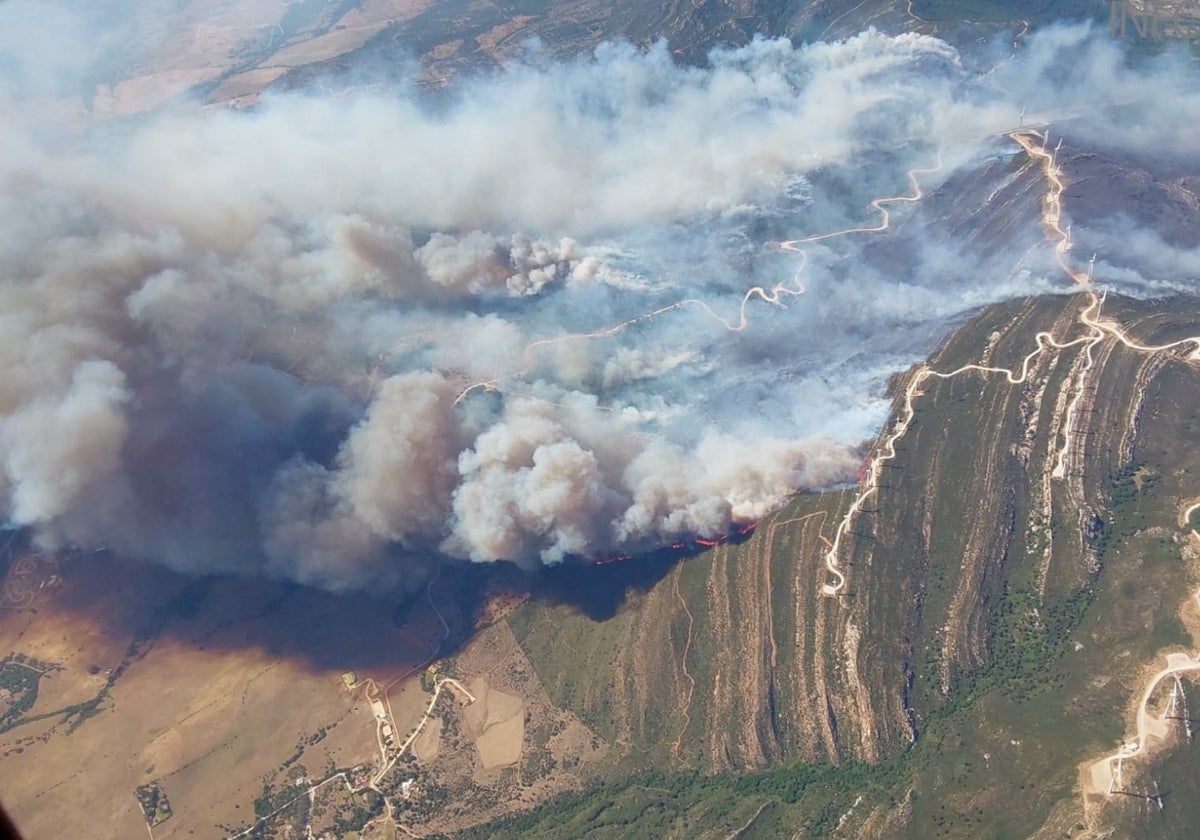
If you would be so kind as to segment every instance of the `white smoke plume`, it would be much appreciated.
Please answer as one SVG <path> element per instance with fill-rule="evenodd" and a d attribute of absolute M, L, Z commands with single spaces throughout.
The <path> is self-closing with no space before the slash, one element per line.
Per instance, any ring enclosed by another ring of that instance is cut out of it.
<path fill-rule="evenodd" d="M 47 21 L 13 0 L 0 5 L 0 31 L 11 54 L 0 75 L 0 396 L 0 517 L 49 546 L 102 547 L 187 570 L 272 575 L 332 589 L 407 582 L 428 556 L 535 564 L 641 550 L 693 536 L 716 537 L 764 515 L 793 493 L 854 480 L 861 442 L 873 436 L 886 410 L 885 377 L 924 354 L 957 316 L 982 303 L 1061 284 L 1050 260 L 1027 260 L 1030 239 L 977 256 L 968 242 L 923 228 L 918 211 L 892 207 L 895 218 L 913 217 L 907 238 L 888 236 L 876 254 L 868 232 L 813 244 L 801 279 L 808 291 L 776 306 L 742 296 L 752 286 L 795 288 L 800 259 L 767 243 L 878 222 L 869 200 L 906 191 L 905 169 L 944 164 L 921 179 L 927 193 L 1015 153 L 996 132 L 1013 127 L 1022 98 L 1084 136 L 1104 115 L 1077 112 L 1078 92 L 1100 77 L 1128 93 L 1151 78 L 1176 90 L 1175 112 L 1200 115 L 1194 71 L 1176 62 L 1137 71 L 1120 63 L 1120 50 L 1083 28 L 1055 30 L 985 73 L 937 38 L 869 32 L 841 42 L 797 47 L 778 39 L 713 53 L 706 68 L 677 66 L 664 44 L 643 52 L 619 43 L 573 61 L 553 61 L 535 52 L 496 77 L 466 82 L 435 106 L 408 92 L 272 96 L 251 112 L 216 110 L 185 102 L 128 121 L 66 115 L 95 68 L 74 60 L 69 38 L 47 49 Z M 1155 136 L 1187 143 L 1150 105 L 1129 103 Z M 1105 133 L 1109 148 L 1147 152 L 1152 142 L 1131 131 Z"/>
<path fill-rule="evenodd" d="M 427 243 L 414 252 L 417 263 L 424 269 L 430 281 L 448 290 L 456 290 L 466 294 L 481 295 L 492 289 L 501 289 L 511 296 L 538 294 L 547 284 L 576 276 L 585 277 L 591 272 L 593 264 L 577 257 L 577 245 L 572 239 L 564 238 L 557 244 L 536 240 L 522 234 L 514 234 L 507 242 L 479 231 L 474 231 L 461 238 L 435 232 Z"/>

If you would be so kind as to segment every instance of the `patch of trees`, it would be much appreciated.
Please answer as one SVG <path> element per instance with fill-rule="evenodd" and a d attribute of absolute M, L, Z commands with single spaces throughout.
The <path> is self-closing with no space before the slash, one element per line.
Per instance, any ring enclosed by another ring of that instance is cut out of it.
<path fill-rule="evenodd" d="M 154 826 L 164 822 L 173 815 L 169 801 L 156 781 L 136 789 L 135 794 L 142 809 L 144 817 L 149 825 Z"/>
<path fill-rule="evenodd" d="M 744 823 L 746 802 L 773 802 L 789 805 L 803 803 L 809 806 L 797 821 L 805 837 L 828 836 L 860 790 L 869 789 L 881 790 L 902 781 L 903 760 L 880 766 L 852 763 L 840 766 L 821 764 L 795 764 L 741 776 L 730 774 L 705 775 L 698 772 L 645 772 L 607 784 L 597 783 L 582 792 L 563 794 L 531 812 L 507 816 L 457 835 L 472 840 L 495 837 L 539 836 L 547 831 L 556 836 L 587 836 L 594 831 L 619 832 L 628 836 L 663 836 L 695 809 L 702 809 L 707 820 L 733 825 Z"/>
<path fill-rule="evenodd" d="M 368 789 L 360 794 L 354 795 L 350 807 L 339 811 L 334 824 L 335 832 L 338 837 L 344 837 L 352 833 L 360 833 L 370 820 L 384 812 L 385 806 L 383 797 L 375 791 Z"/>
<path fill-rule="evenodd" d="M 43 672 L 57 667 L 19 654 L 9 654 L 0 663 L 0 732 L 7 731 L 17 725 L 36 702 L 38 694 L 38 684 Z"/>

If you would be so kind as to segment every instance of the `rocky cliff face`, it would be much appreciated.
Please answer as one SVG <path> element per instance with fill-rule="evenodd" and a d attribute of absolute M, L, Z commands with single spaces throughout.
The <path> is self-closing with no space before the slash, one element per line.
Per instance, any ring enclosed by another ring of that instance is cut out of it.
<path fill-rule="evenodd" d="M 1200 463 L 1187 443 L 1198 427 L 1192 394 L 1200 381 L 1196 335 L 1200 335 L 1200 303 L 1189 297 L 1149 303 L 1109 296 L 1088 286 L 1086 273 L 1070 268 L 1080 292 L 993 305 L 962 325 L 929 361 L 894 379 L 894 414 L 865 455 L 862 483 L 842 491 L 801 497 L 760 523 L 752 535 L 679 562 L 600 625 L 577 611 L 532 603 L 508 620 L 553 701 L 571 709 L 609 738 L 622 766 L 745 772 L 794 762 L 877 765 L 905 806 L 863 806 L 839 825 L 857 836 L 961 834 L 997 818 L 996 791 L 1035 784 L 1054 790 L 1018 821 L 1029 828 L 1078 836 L 1128 818 L 1110 794 L 1075 784 L 1075 766 L 1093 761 L 1121 736 L 1121 711 L 1139 691 L 1137 676 L 1163 644 L 1191 644 L 1173 615 L 1190 625 L 1188 529 L 1175 523 Z M 1050 239 L 1067 234 L 1050 223 L 1032 172 L 1007 176 L 997 201 L 1008 202 L 1003 218 L 1045 222 Z M 590 664 L 584 669 L 569 667 L 565 649 Z M 989 222 L 976 219 L 984 243 Z"/>

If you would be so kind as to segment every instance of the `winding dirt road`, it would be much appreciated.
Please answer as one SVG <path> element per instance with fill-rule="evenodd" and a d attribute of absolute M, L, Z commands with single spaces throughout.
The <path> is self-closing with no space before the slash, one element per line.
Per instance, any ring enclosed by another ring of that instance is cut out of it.
<path fill-rule="evenodd" d="M 1110 337 L 1132 350 L 1148 353 L 1166 352 L 1188 344 L 1195 346 L 1186 359 L 1200 363 L 1200 335 L 1161 345 L 1144 345 L 1129 338 L 1118 323 L 1100 318 L 1105 294 L 1094 289 L 1090 273 L 1080 271 L 1069 264 L 1070 239 L 1069 228 L 1062 229 L 1062 194 L 1065 186 L 1054 152 L 1046 149 L 1047 135 L 1032 130 L 1009 133 L 1031 158 L 1042 161 L 1047 181 L 1047 190 L 1043 203 L 1042 221 L 1060 267 L 1089 299 L 1089 303 L 1080 313 L 1078 323 L 1089 330 L 1085 336 L 1062 342 L 1046 331 L 1037 333 L 1035 349 L 1026 355 L 1019 370 L 970 363 L 950 372 L 939 372 L 921 365 L 911 377 L 904 393 L 901 415 L 880 447 L 872 456 L 861 490 L 842 519 L 825 559 L 827 570 L 837 580 L 823 584 L 821 591 L 824 596 L 837 596 L 847 583 L 838 561 L 843 536 L 850 530 L 867 500 L 877 493 L 881 465 L 895 457 L 895 444 L 907 431 L 915 414 L 914 399 L 922 394 L 921 385 L 931 378 L 948 379 L 967 373 L 1003 374 L 1011 385 L 1026 382 L 1032 360 L 1048 349 L 1062 350 L 1082 345 L 1085 361 L 1074 381 L 1074 393 L 1065 410 L 1060 436 L 1061 440 L 1051 477 L 1060 480 L 1066 476 L 1066 463 L 1075 427 L 1075 419 L 1087 376 L 1094 364 L 1093 347 Z M 885 213 L 878 200 L 872 204 Z"/>
<path fill-rule="evenodd" d="M 851 528 L 866 501 L 877 493 L 881 465 L 895 457 L 895 444 L 907 431 L 915 414 L 914 399 L 922 394 L 921 385 L 931 378 L 948 379 L 967 373 L 1004 375 L 1011 385 L 1026 382 L 1032 361 L 1046 349 L 1063 350 L 1080 345 L 1085 359 L 1072 384 L 1074 392 L 1065 410 L 1058 451 L 1050 478 L 1061 480 L 1066 476 L 1066 464 L 1086 379 L 1094 364 L 1093 348 L 1109 338 L 1138 353 L 1159 354 L 1190 345 L 1194 348 L 1182 359 L 1200 364 L 1200 335 L 1158 345 L 1147 345 L 1130 338 L 1119 324 L 1101 316 L 1105 295 L 1094 288 L 1091 273 L 1078 270 L 1069 263 L 1070 227 L 1062 228 L 1062 195 L 1065 185 L 1053 151 L 1047 150 L 1047 136 L 1036 131 L 1021 131 L 1008 134 L 1031 158 L 1042 162 L 1047 182 L 1042 218 L 1048 241 L 1053 243 L 1055 258 L 1064 272 L 1090 300 L 1081 311 L 1077 323 L 1087 329 L 1085 336 L 1062 342 L 1046 331 L 1036 334 L 1036 346 L 1024 359 L 1019 371 L 970 363 L 950 372 L 939 372 L 922 366 L 911 376 L 904 392 L 902 410 L 890 433 L 872 457 L 861 490 L 842 519 L 825 559 L 826 567 L 836 580 L 822 586 L 822 595 L 837 596 L 847 581 L 837 562 L 843 537 Z M 1176 652 L 1166 655 L 1166 665 L 1149 680 L 1136 707 L 1135 735 L 1114 753 L 1092 764 L 1088 775 L 1091 791 L 1111 796 L 1119 787 L 1123 763 L 1142 756 L 1169 737 L 1169 720 L 1149 714 L 1148 705 L 1163 680 L 1200 669 L 1200 655 Z M 1200 509 L 1200 500 L 1183 510 L 1180 525 L 1200 542 L 1200 532 L 1190 527 L 1192 513 Z"/>
<path fill-rule="evenodd" d="M 799 254 L 800 262 L 790 282 L 778 283 L 768 288 L 756 284 L 744 292 L 739 305 L 737 321 L 732 321 L 718 313 L 705 301 L 698 298 L 686 298 L 606 327 L 589 332 L 571 333 L 531 342 L 522 351 L 522 368 L 467 385 L 454 400 L 455 406 L 474 390 L 497 391 L 501 383 L 519 380 L 533 369 L 537 351 L 568 342 L 596 340 L 613 336 L 632 326 L 687 307 L 698 307 L 730 332 L 741 332 L 750 324 L 746 309 L 754 299 L 782 308 L 788 306 L 784 300 L 805 295 L 806 288 L 800 279 L 807 261 L 807 253 L 798 246 L 859 233 L 874 233 L 889 230 L 891 219 L 887 205 L 897 203 L 915 203 L 924 198 L 917 175 L 937 173 L 942 167 L 942 151 L 938 150 L 935 167 L 911 169 L 905 174 L 911 186 L 910 193 L 873 199 L 869 205 L 881 215 L 878 225 L 854 227 L 781 242 L 777 246 L 782 250 Z"/>
<path fill-rule="evenodd" d="M 1124 762 L 1148 754 L 1166 741 L 1170 733 L 1170 721 L 1163 716 L 1154 716 L 1147 710 L 1150 700 L 1164 679 L 1183 673 L 1200 670 L 1200 654 L 1194 656 L 1181 652 L 1173 652 L 1166 656 L 1166 666 L 1155 674 L 1148 683 L 1137 706 L 1135 736 L 1114 753 L 1094 763 L 1090 768 L 1089 777 L 1092 792 L 1110 795 L 1120 792 L 1121 768 Z M 1200 601 L 1200 591 L 1196 595 Z"/>
<path fill-rule="evenodd" d="M 822 594 L 835 597 L 847 582 L 837 563 L 842 537 L 849 531 L 867 499 L 877 493 L 881 464 L 895 457 L 895 444 L 907 431 L 915 414 L 914 399 L 922 394 L 921 385 L 931 378 L 948 379 L 967 373 L 1003 374 L 1011 385 L 1026 382 L 1033 359 L 1048 349 L 1063 350 L 1080 345 L 1085 359 L 1073 382 L 1074 394 L 1065 409 L 1059 447 L 1051 477 L 1060 481 L 1066 476 L 1066 464 L 1086 379 L 1094 364 L 1093 348 L 1109 338 L 1138 353 L 1159 354 L 1192 344 L 1192 350 L 1183 359 L 1200 364 L 1200 335 L 1158 345 L 1144 344 L 1130 338 L 1119 324 L 1101 316 L 1105 295 L 1094 288 L 1091 274 L 1076 269 L 1069 263 L 1070 228 L 1062 229 L 1062 195 L 1065 185 L 1053 151 L 1047 151 L 1047 136 L 1033 130 L 1009 134 L 1032 158 L 1042 161 L 1047 181 L 1047 191 L 1043 203 L 1042 222 L 1061 268 L 1090 300 L 1080 312 L 1078 324 L 1088 329 L 1086 336 L 1062 342 L 1046 331 L 1036 334 L 1036 347 L 1025 357 L 1019 371 L 970 363 L 950 372 L 939 372 L 923 366 L 917 369 L 905 389 L 901 416 L 872 458 L 861 491 L 844 516 L 826 557 L 826 566 L 837 582 L 824 584 Z M 1119 786 L 1122 763 L 1145 754 L 1169 736 L 1169 720 L 1149 714 L 1148 705 L 1163 680 L 1200 669 L 1200 655 L 1176 652 L 1166 655 L 1166 665 L 1149 680 L 1138 703 L 1134 738 L 1122 745 L 1118 751 L 1092 764 L 1090 772 L 1091 790 L 1111 796 Z M 1200 508 L 1199 500 L 1183 511 L 1181 524 L 1199 541 L 1200 533 L 1189 527 L 1192 514 Z"/>

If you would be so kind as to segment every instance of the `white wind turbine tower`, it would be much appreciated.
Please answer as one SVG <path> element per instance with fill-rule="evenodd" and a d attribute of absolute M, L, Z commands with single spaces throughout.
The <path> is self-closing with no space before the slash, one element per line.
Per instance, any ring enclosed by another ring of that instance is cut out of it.
<path fill-rule="evenodd" d="M 1171 692 L 1168 699 L 1168 703 L 1162 714 L 1160 719 L 1166 719 L 1175 713 L 1177 709 L 1178 698 L 1180 687 L 1179 677 L 1175 676 Z"/>
<path fill-rule="evenodd" d="M 1186 736 L 1190 743 L 1192 735 L 1190 716 L 1188 712 L 1186 700 L 1186 693 L 1179 676 L 1175 675 L 1175 680 L 1178 686 L 1179 694 L 1179 702 L 1178 704 L 1181 708 L 1181 716 L 1184 723 Z"/>

